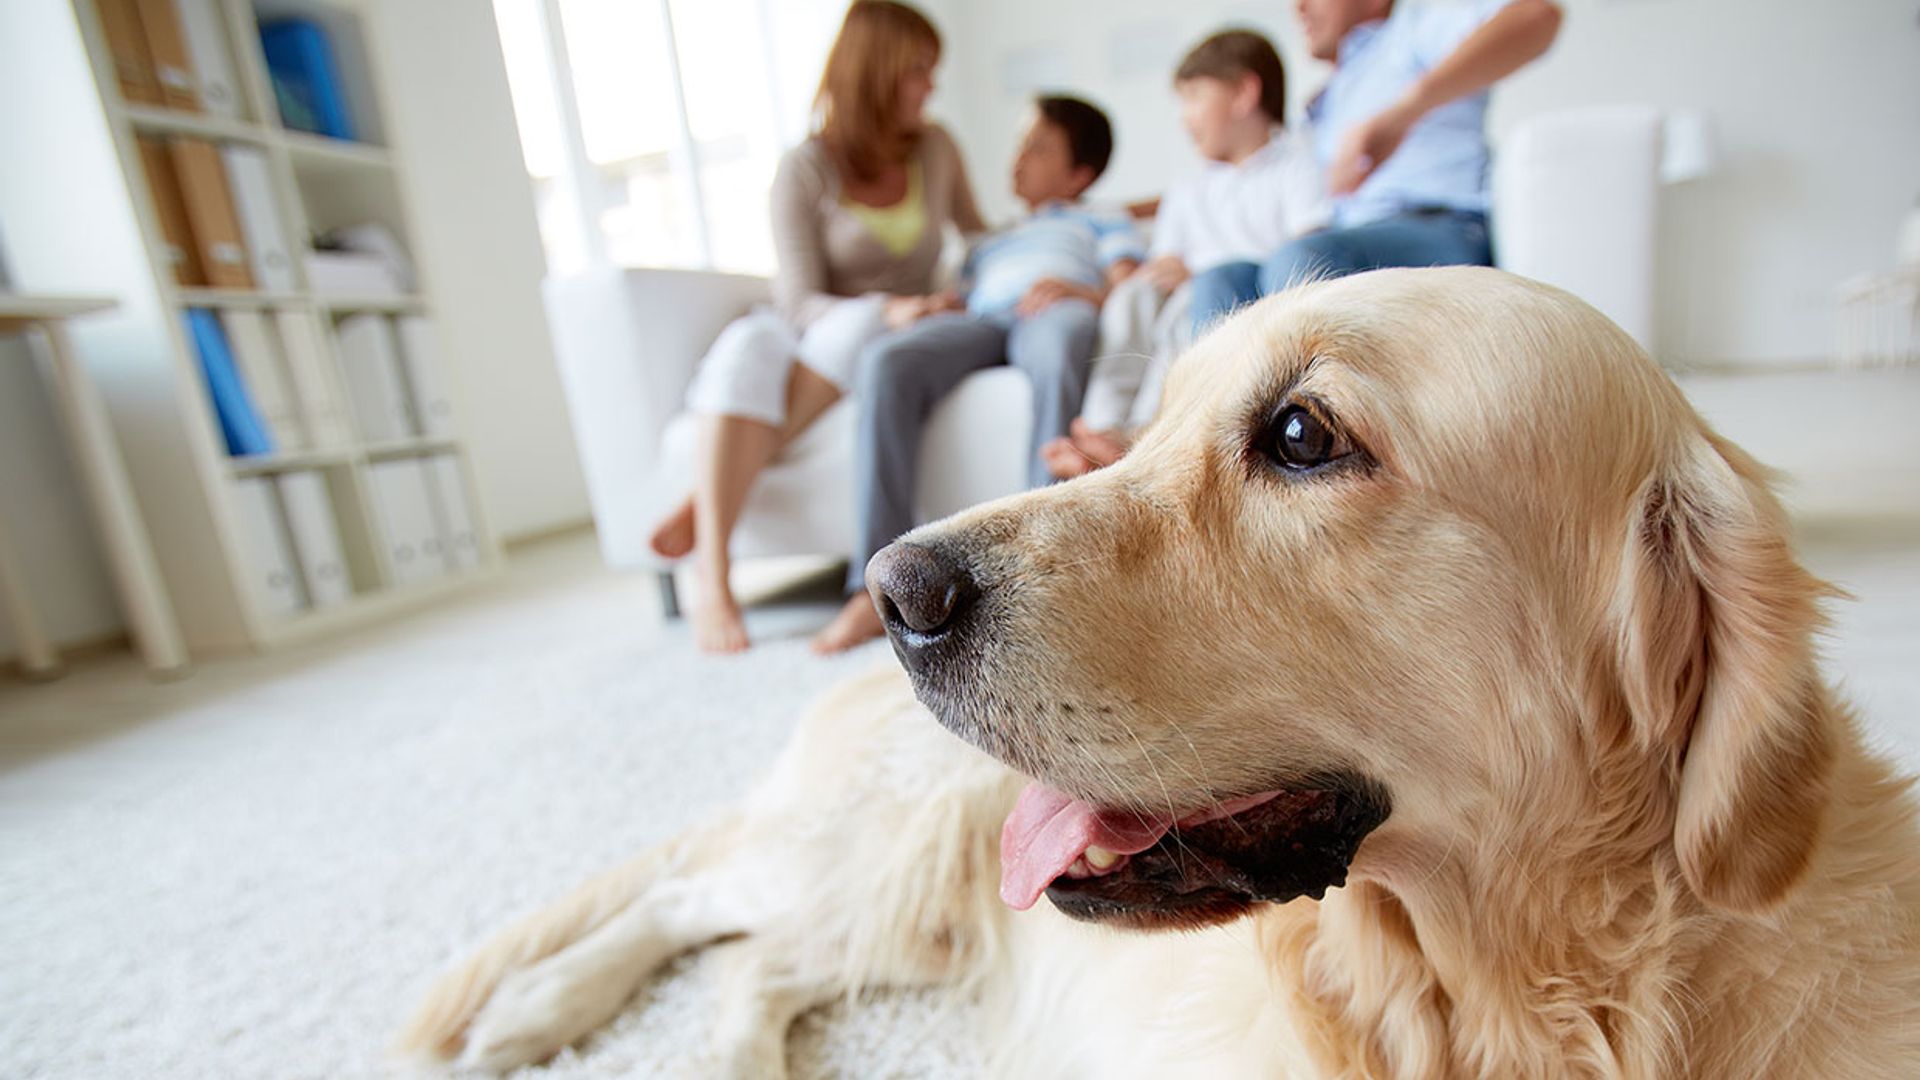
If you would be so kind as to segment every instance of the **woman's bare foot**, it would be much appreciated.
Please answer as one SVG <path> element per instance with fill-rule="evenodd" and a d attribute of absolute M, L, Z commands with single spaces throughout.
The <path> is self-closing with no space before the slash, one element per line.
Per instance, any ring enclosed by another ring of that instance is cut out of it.
<path fill-rule="evenodd" d="M 812 639 L 811 646 L 815 654 L 826 655 L 841 652 L 880 636 L 885 628 L 869 594 L 863 591 L 851 597 L 831 622 Z"/>
<path fill-rule="evenodd" d="M 658 523 L 649 539 L 649 546 L 656 554 L 669 559 L 678 559 L 692 552 L 695 542 L 695 513 L 693 501 L 690 496 Z"/>
<path fill-rule="evenodd" d="M 704 582 L 699 589 L 695 604 L 689 614 L 696 645 L 702 651 L 716 653 L 738 653 L 746 650 L 750 643 L 739 606 L 724 584 L 717 587 Z"/>

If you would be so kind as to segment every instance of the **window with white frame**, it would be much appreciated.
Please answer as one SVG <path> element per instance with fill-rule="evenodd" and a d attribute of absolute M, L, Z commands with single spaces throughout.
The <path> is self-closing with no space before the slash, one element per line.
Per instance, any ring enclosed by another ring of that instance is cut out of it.
<path fill-rule="evenodd" d="M 526 164 L 533 183 L 550 273 L 564 273 L 599 264 L 708 268 L 766 274 L 774 269 L 767 192 L 780 152 L 807 134 L 815 84 L 848 0 L 493 0 Z"/>

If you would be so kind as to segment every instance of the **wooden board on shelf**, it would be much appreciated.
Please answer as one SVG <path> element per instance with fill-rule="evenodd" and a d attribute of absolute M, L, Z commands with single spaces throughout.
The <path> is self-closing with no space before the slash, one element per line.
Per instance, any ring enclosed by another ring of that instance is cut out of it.
<path fill-rule="evenodd" d="M 137 131 L 159 134 L 191 136 L 219 141 L 238 141 L 264 146 L 271 141 L 267 127 L 245 121 L 203 113 L 190 113 L 152 105 L 128 104 L 120 109 L 130 125 Z"/>
<path fill-rule="evenodd" d="M 332 138 L 320 135 L 286 129 L 281 136 L 296 168 L 310 167 L 316 169 L 390 170 L 393 166 L 392 155 L 387 148 L 366 143 Z"/>
<path fill-rule="evenodd" d="M 451 437 L 428 436 L 366 443 L 360 448 L 369 460 L 383 460 L 400 457 L 427 455 L 451 451 L 457 448 L 458 440 Z"/>
<path fill-rule="evenodd" d="M 234 476 L 247 476 L 346 464 L 355 459 L 350 451 L 335 449 L 315 449 L 227 458 L 228 468 Z"/>
<path fill-rule="evenodd" d="M 224 308 L 273 308 L 303 306 L 311 301 L 307 293 L 301 292 L 280 292 L 233 288 L 179 288 L 175 294 L 181 306 Z"/>
<path fill-rule="evenodd" d="M 410 313 L 424 310 L 425 298 L 416 294 L 388 295 L 384 296 L 368 295 L 359 296 L 315 294 L 315 303 L 324 310 L 332 313 L 365 312 Z"/>

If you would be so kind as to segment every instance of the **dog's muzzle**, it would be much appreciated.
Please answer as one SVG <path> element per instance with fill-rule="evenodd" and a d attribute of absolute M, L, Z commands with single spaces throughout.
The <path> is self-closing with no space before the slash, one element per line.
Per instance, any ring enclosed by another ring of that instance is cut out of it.
<path fill-rule="evenodd" d="M 957 559 L 932 546 L 897 541 L 878 552 L 869 563 L 865 574 L 869 591 L 897 654 L 910 672 L 919 674 L 934 657 L 952 649 L 981 593 L 968 569 Z"/>

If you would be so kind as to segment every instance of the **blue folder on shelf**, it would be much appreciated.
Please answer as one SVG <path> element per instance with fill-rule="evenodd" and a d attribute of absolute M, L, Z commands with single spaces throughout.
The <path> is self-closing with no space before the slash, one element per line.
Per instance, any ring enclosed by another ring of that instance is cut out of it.
<path fill-rule="evenodd" d="M 318 23 L 304 19 L 286 19 L 263 24 L 260 28 L 261 42 L 284 126 L 346 140 L 357 139 L 329 37 Z"/>
<path fill-rule="evenodd" d="M 271 434 L 254 405 L 239 374 L 223 328 L 216 312 L 202 308 L 189 308 L 182 312 L 188 335 L 193 342 L 230 456 L 243 456 L 272 453 L 275 448 Z"/>

